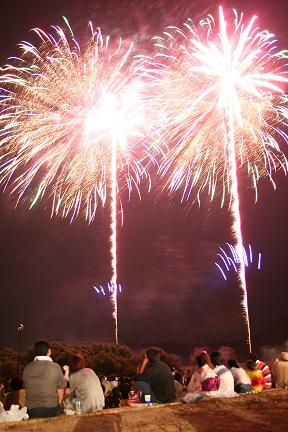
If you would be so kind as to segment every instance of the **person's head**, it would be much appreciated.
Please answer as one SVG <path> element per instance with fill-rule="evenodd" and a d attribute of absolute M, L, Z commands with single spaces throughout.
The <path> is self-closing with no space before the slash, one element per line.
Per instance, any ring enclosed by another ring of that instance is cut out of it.
<path fill-rule="evenodd" d="M 280 356 L 279 357 L 281 361 L 288 361 L 288 352 L 281 352 Z"/>
<path fill-rule="evenodd" d="M 257 354 L 255 353 L 250 353 L 249 358 L 249 360 L 253 360 L 251 361 L 256 362 L 258 358 Z"/>
<path fill-rule="evenodd" d="M 238 363 L 235 359 L 229 359 L 227 362 L 228 369 L 229 368 L 240 368 L 239 364 Z"/>
<path fill-rule="evenodd" d="M 180 372 L 178 371 L 177 370 L 174 376 L 174 380 L 179 382 L 180 384 L 182 381 L 182 376 Z"/>
<path fill-rule="evenodd" d="M 148 348 L 146 351 L 146 355 L 149 361 L 152 362 L 152 363 L 157 361 L 160 360 L 160 355 L 159 351 L 155 348 Z"/>
<path fill-rule="evenodd" d="M 199 368 L 203 367 L 206 363 L 207 365 L 207 354 L 203 352 L 204 353 L 202 353 L 196 357 L 196 361 Z"/>
<path fill-rule="evenodd" d="M 254 361 L 251 359 L 250 358 L 247 362 L 247 369 L 251 371 L 253 371 L 257 370 L 257 366 L 255 362 L 256 361 Z"/>
<path fill-rule="evenodd" d="M 214 367 L 218 366 L 223 365 L 223 363 L 220 352 L 216 351 L 210 354 L 210 359 L 212 363 L 214 366 Z"/>
<path fill-rule="evenodd" d="M 51 349 L 49 344 L 47 341 L 41 340 L 42 341 L 37 341 L 34 345 L 34 355 L 37 356 L 51 356 Z"/>
<path fill-rule="evenodd" d="M 77 372 L 77 371 L 86 367 L 86 363 L 84 357 L 79 353 L 75 353 L 77 354 L 72 354 L 69 359 L 69 367 L 70 373 L 72 373 Z"/>
<path fill-rule="evenodd" d="M 15 377 L 13 378 L 12 378 L 10 383 L 10 387 L 12 391 L 17 391 L 23 388 L 23 383 L 22 379 L 18 378 L 20 377 Z"/>

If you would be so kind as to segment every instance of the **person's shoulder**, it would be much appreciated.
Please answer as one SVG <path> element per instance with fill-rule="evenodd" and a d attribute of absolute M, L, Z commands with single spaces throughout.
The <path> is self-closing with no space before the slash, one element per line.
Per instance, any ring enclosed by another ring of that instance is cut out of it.
<path fill-rule="evenodd" d="M 35 362 L 33 361 L 29 362 L 24 368 L 23 374 L 24 373 L 30 372 L 29 371 L 31 368 L 32 370 L 34 366 L 35 368 Z"/>
<path fill-rule="evenodd" d="M 56 362 L 52 361 L 48 361 L 46 362 L 50 364 L 48 365 L 53 365 L 53 367 L 61 368 L 61 366 Z"/>
<path fill-rule="evenodd" d="M 165 367 L 169 367 L 166 362 L 165 362 L 161 360 L 157 360 L 159 361 L 155 362 L 155 364 L 161 364 L 167 366 Z"/>
<path fill-rule="evenodd" d="M 57 363 L 53 361 L 48 361 L 47 363 L 47 367 L 50 367 L 48 368 L 54 369 L 61 372 L 62 373 L 63 373 L 62 370 L 61 366 Z"/>
<path fill-rule="evenodd" d="M 33 367 L 31 366 L 35 363 L 32 361 L 28 363 L 24 368 L 25 369 L 23 370 L 28 369 L 31 367 Z"/>
<path fill-rule="evenodd" d="M 92 368 L 84 367 L 86 368 L 80 369 L 82 370 L 86 373 L 89 374 L 93 374 L 94 376 L 95 372 Z"/>
<path fill-rule="evenodd" d="M 162 361 L 158 362 L 162 365 L 161 366 L 163 369 L 164 371 L 164 369 L 168 372 L 173 376 L 173 375 L 170 368 L 167 364 L 168 363 L 166 363 Z"/>
<path fill-rule="evenodd" d="M 95 371 L 94 373 L 93 369 L 89 368 L 82 368 L 80 369 L 72 374 L 71 373 L 71 377 L 73 375 L 79 377 L 83 377 L 88 376 L 92 377 L 92 375 L 95 375 Z"/>

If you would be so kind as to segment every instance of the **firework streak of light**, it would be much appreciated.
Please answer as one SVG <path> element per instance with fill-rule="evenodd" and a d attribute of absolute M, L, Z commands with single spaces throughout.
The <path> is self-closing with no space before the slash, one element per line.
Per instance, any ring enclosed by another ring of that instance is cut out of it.
<path fill-rule="evenodd" d="M 220 263 L 215 263 L 220 272 L 226 282 L 227 278 L 226 271 L 229 272 L 231 268 L 236 272 L 238 272 L 238 267 L 241 261 L 236 250 L 234 246 L 228 243 L 227 244 L 228 248 L 228 252 L 226 252 L 223 247 L 219 247 L 221 253 L 218 253 L 217 256 L 221 259 Z M 258 270 L 261 270 L 262 254 L 258 253 L 257 261 L 255 256 L 253 260 L 253 254 L 251 245 L 248 245 L 247 252 L 244 245 L 242 251 L 243 261 L 246 267 L 247 267 L 254 262 L 257 262 L 257 267 Z"/>
<path fill-rule="evenodd" d="M 93 287 L 98 295 L 105 296 L 108 292 L 108 295 L 113 295 L 116 289 L 118 293 L 122 293 L 123 288 L 122 287 L 120 284 L 116 285 L 116 286 L 111 282 L 107 284 L 107 287 L 105 287 L 101 285 L 98 287 L 95 286 Z"/>
<path fill-rule="evenodd" d="M 111 212 L 111 250 L 112 284 L 117 285 L 117 191 L 125 184 L 129 197 L 133 186 L 140 194 L 138 186 L 142 177 L 146 177 L 150 187 L 150 180 L 146 168 L 152 154 L 143 137 L 149 123 L 147 119 L 144 83 L 131 61 L 132 44 L 127 45 L 120 40 L 115 44 L 102 36 L 98 28 L 95 32 L 90 22 L 91 37 L 84 49 L 75 38 L 69 23 L 65 20 L 67 28 L 53 27 L 49 34 L 38 28 L 34 30 L 40 41 L 38 48 L 29 42 L 20 43 L 21 56 L 12 58 L 1 70 L 0 79 L 0 142 L 1 146 L 0 161 L 0 182 L 11 194 L 17 196 L 17 205 L 19 201 L 28 202 L 30 208 L 46 198 L 47 204 L 51 204 L 51 216 L 69 217 L 71 222 L 80 214 L 90 223 L 94 221 L 98 204 L 104 205 L 109 195 Z M 111 296 L 115 326 L 115 338 L 118 343 L 117 293 L 116 289 Z"/>
<path fill-rule="evenodd" d="M 172 193 L 179 189 L 183 189 L 182 200 L 188 200 L 195 189 L 199 205 L 202 191 L 206 188 L 212 200 L 222 190 L 221 206 L 223 206 L 227 195 L 230 209 L 233 218 L 232 231 L 235 238 L 235 248 L 240 260 L 238 273 L 240 286 L 243 294 L 242 300 L 243 312 L 247 326 L 249 348 L 251 352 L 251 338 L 244 263 L 242 251 L 243 245 L 241 225 L 238 178 L 239 170 L 244 171 L 245 166 L 252 182 L 257 200 L 257 184 L 261 177 L 267 176 L 276 188 L 272 175 L 278 168 L 287 173 L 287 160 L 280 146 L 288 143 L 286 133 L 288 113 L 287 104 L 288 98 L 284 91 L 287 81 L 287 51 L 278 52 L 274 35 L 265 30 L 261 31 L 255 25 L 255 16 L 245 25 L 243 15 L 239 15 L 234 11 L 234 22 L 227 21 L 220 6 L 218 25 L 210 15 L 195 26 L 189 21 L 182 28 L 168 27 L 161 37 L 154 38 L 157 53 L 152 57 L 143 60 L 147 71 L 154 76 L 157 83 L 154 102 L 158 116 L 156 129 L 161 140 L 170 150 L 160 168 L 167 189 Z"/>

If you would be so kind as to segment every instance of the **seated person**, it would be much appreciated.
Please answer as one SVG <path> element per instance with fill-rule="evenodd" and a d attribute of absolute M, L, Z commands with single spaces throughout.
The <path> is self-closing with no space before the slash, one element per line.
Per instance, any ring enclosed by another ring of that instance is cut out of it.
<path fill-rule="evenodd" d="M 234 388 L 237 393 L 244 393 L 251 392 L 251 380 L 248 375 L 245 369 L 241 368 L 238 363 L 235 359 L 230 359 L 226 362 L 233 376 L 234 380 Z"/>
<path fill-rule="evenodd" d="M 5 391 L 4 382 L 0 382 L 0 401 L 4 406 L 6 398 L 5 393 Z"/>
<path fill-rule="evenodd" d="M 288 352 L 281 352 L 281 353 L 278 358 L 274 362 L 272 366 L 272 371 L 275 381 L 275 386 L 279 388 L 284 388 L 282 389 L 288 388 Z"/>
<path fill-rule="evenodd" d="M 202 353 L 196 357 L 197 366 L 198 366 L 196 370 L 192 376 L 190 381 L 187 387 L 187 393 L 182 400 L 185 402 L 192 402 L 205 396 L 217 396 L 219 392 L 220 379 L 214 371 L 209 367 L 208 362 L 208 358 L 206 353 Z"/>
<path fill-rule="evenodd" d="M 155 348 L 149 348 L 146 352 L 144 359 L 137 376 L 137 381 L 135 384 L 136 388 L 142 392 L 142 402 L 144 402 L 144 395 L 151 395 L 151 403 L 165 403 L 174 402 L 176 398 L 176 393 L 174 381 L 174 378 L 168 365 L 160 360 L 160 352 Z"/>
<path fill-rule="evenodd" d="M 121 401 L 120 405 L 123 406 L 127 406 L 128 404 L 129 393 L 131 389 L 131 384 L 129 379 L 127 378 L 121 378 L 119 384 L 119 389 Z"/>
<path fill-rule="evenodd" d="M 214 371 L 220 379 L 219 396 L 222 397 L 235 397 L 239 395 L 234 391 L 234 380 L 233 376 L 231 372 L 223 363 L 220 352 L 216 351 L 211 353 L 210 358 L 211 362 L 214 367 Z"/>
<path fill-rule="evenodd" d="M 264 387 L 264 379 L 261 370 L 258 369 L 257 366 L 256 362 L 251 359 L 247 361 L 247 373 L 251 380 L 251 384 L 252 392 L 257 393 L 262 392 L 262 391 Z"/>
<path fill-rule="evenodd" d="M 37 341 L 34 346 L 35 359 L 24 368 L 23 376 L 24 388 L 26 391 L 26 401 L 29 417 L 53 417 L 62 413 L 61 405 L 66 384 L 62 371 L 59 365 L 53 362 L 51 355 L 51 350 L 47 341 Z"/>
<path fill-rule="evenodd" d="M 15 377 L 11 379 L 10 386 L 11 391 L 7 393 L 6 397 L 5 404 L 4 403 L 5 410 L 10 410 L 11 405 L 19 405 L 20 409 L 26 406 L 25 395 L 25 391 L 23 388 L 23 380 L 17 377 Z"/>
<path fill-rule="evenodd" d="M 94 371 L 90 368 L 86 368 L 86 363 L 84 357 L 79 353 L 70 356 L 68 363 L 70 374 L 69 383 L 70 381 L 70 392 L 71 396 L 75 395 L 81 402 L 82 412 L 84 413 L 95 412 L 102 410 L 105 404 L 104 396 L 100 381 L 98 377 Z"/>
<path fill-rule="evenodd" d="M 249 357 L 249 360 L 251 360 L 256 363 L 257 370 L 261 371 L 263 379 L 263 384 L 262 382 L 263 387 L 263 391 L 265 389 L 271 389 L 272 387 L 272 377 L 270 369 L 268 365 L 263 361 L 259 360 L 257 354 L 253 353 L 251 353 Z"/>
<path fill-rule="evenodd" d="M 176 397 L 178 398 L 182 396 L 184 391 L 183 381 L 181 373 L 177 371 L 175 371 L 174 377 L 174 381 L 176 393 Z"/>

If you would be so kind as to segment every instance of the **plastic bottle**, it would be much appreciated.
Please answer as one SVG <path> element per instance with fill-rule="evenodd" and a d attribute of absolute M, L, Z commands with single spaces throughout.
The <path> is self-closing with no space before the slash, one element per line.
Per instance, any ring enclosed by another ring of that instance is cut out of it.
<path fill-rule="evenodd" d="M 83 414 L 82 413 L 82 405 L 80 400 L 78 399 L 76 399 L 75 404 L 75 410 L 77 415 Z"/>

